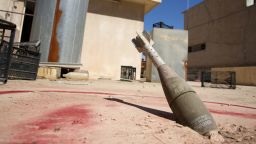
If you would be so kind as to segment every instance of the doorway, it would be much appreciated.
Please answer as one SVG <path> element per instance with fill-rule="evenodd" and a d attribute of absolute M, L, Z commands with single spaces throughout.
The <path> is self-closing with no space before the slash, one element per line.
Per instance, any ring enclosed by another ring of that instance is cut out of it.
<path fill-rule="evenodd" d="M 34 15 L 35 7 L 36 0 L 25 0 L 24 4 L 26 8 L 24 18 L 23 27 L 21 37 L 21 42 L 25 42 L 30 41 L 30 36 L 32 27 L 33 19 Z"/>

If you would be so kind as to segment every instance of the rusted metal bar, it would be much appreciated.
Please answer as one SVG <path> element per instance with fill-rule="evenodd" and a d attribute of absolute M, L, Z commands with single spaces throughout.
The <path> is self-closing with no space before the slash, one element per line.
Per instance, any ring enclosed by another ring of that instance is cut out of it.
<path fill-rule="evenodd" d="M 58 24 L 59 24 L 61 16 L 62 16 L 62 11 L 60 9 L 60 1 L 62 0 L 57 0 L 55 12 L 54 22 L 53 25 L 52 36 L 51 40 L 49 53 L 48 57 L 48 61 L 51 62 L 59 62 L 59 53 L 60 49 L 59 44 L 57 37 Z"/>

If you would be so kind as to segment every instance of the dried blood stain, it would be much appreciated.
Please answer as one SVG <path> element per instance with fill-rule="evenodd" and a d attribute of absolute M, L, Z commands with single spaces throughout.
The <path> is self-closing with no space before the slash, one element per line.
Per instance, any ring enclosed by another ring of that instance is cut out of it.
<path fill-rule="evenodd" d="M 18 133 L 15 135 L 13 144 L 14 143 L 29 143 L 37 144 L 60 143 L 72 143 L 76 137 L 77 135 L 75 133 L 82 129 L 87 127 L 89 126 L 90 112 L 90 111 L 83 106 L 72 106 L 70 107 L 66 107 L 50 113 L 38 118 L 38 119 L 31 122 L 20 125 L 17 127 Z"/>

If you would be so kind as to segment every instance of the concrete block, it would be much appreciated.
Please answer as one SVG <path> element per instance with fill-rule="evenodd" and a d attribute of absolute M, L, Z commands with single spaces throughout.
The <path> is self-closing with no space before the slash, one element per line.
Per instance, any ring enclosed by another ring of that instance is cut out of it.
<path fill-rule="evenodd" d="M 47 78 L 45 79 L 55 80 L 61 77 L 61 68 L 59 67 L 39 67 L 38 71 L 38 75 L 36 75 L 40 78 Z"/>

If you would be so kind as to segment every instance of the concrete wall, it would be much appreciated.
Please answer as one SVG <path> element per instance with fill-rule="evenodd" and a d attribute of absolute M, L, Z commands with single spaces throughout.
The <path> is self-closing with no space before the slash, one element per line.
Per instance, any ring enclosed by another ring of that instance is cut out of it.
<path fill-rule="evenodd" d="M 90 78 L 94 79 L 101 78 L 109 78 L 115 80 L 119 80 L 121 72 L 121 66 L 131 66 L 136 67 L 136 79 L 140 79 L 141 60 L 141 56 L 134 47 L 132 43 L 131 44 L 131 39 L 136 36 L 136 31 L 142 31 L 144 27 L 144 4 L 139 4 L 127 2 L 114 3 L 114 2 L 102 0 L 90 0 L 88 10 L 84 35 L 84 39 L 81 60 L 82 65 L 83 63 L 83 69 L 89 70 Z"/>
<path fill-rule="evenodd" d="M 222 67 L 245 66 L 251 66 L 256 65 L 256 57 L 255 59 L 256 51 L 256 5 L 246 7 L 246 0 L 205 0 L 204 2 L 196 6 L 185 12 L 185 29 L 189 29 L 189 46 L 191 46 L 202 43 L 206 43 L 206 48 L 205 50 L 189 53 L 188 58 L 188 64 L 189 68 L 201 68 Z"/>
<path fill-rule="evenodd" d="M 185 69 L 184 64 L 187 60 L 187 56 L 188 50 L 187 52 L 188 42 L 188 35 L 187 31 L 181 30 L 166 29 L 160 28 L 154 28 L 151 35 L 152 35 L 153 41 L 155 42 L 154 47 L 159 54 L 162 58 L 180 77 L 185 78 Z M 157 70 L 154 65 L 152 68 L 152 61 L 147 59 L 146 78 L 147 81 L 159 82 L 160 80 Z"/>
<path fill-rule="evenodd" d="M 253 67 L 234 67 L 218 68 L 214 68 L 210 69 L 213 71 L 232 71 L 236 72 L 236 83 L 240 85 L 256 85 L 256 68 L 255 66 Z"/>
<path fill-rule="evenodd" d="M 11 22 L 17 25 L 16 26 L 15 40 L 13 41 L 18 42 L 19 42 L 21 38 L 22 31 L 24 18 L 24 15 L 23 15 L 12 13 L 11 12 L 21 13 L 25 13 L 25 11 L 24 2 L 20 1 L 8 0 L 0 0 L 0 10 L 8 11 L 10 12 L 6 12 L 0 11 L 0 19 L 3 19 Z"/>

